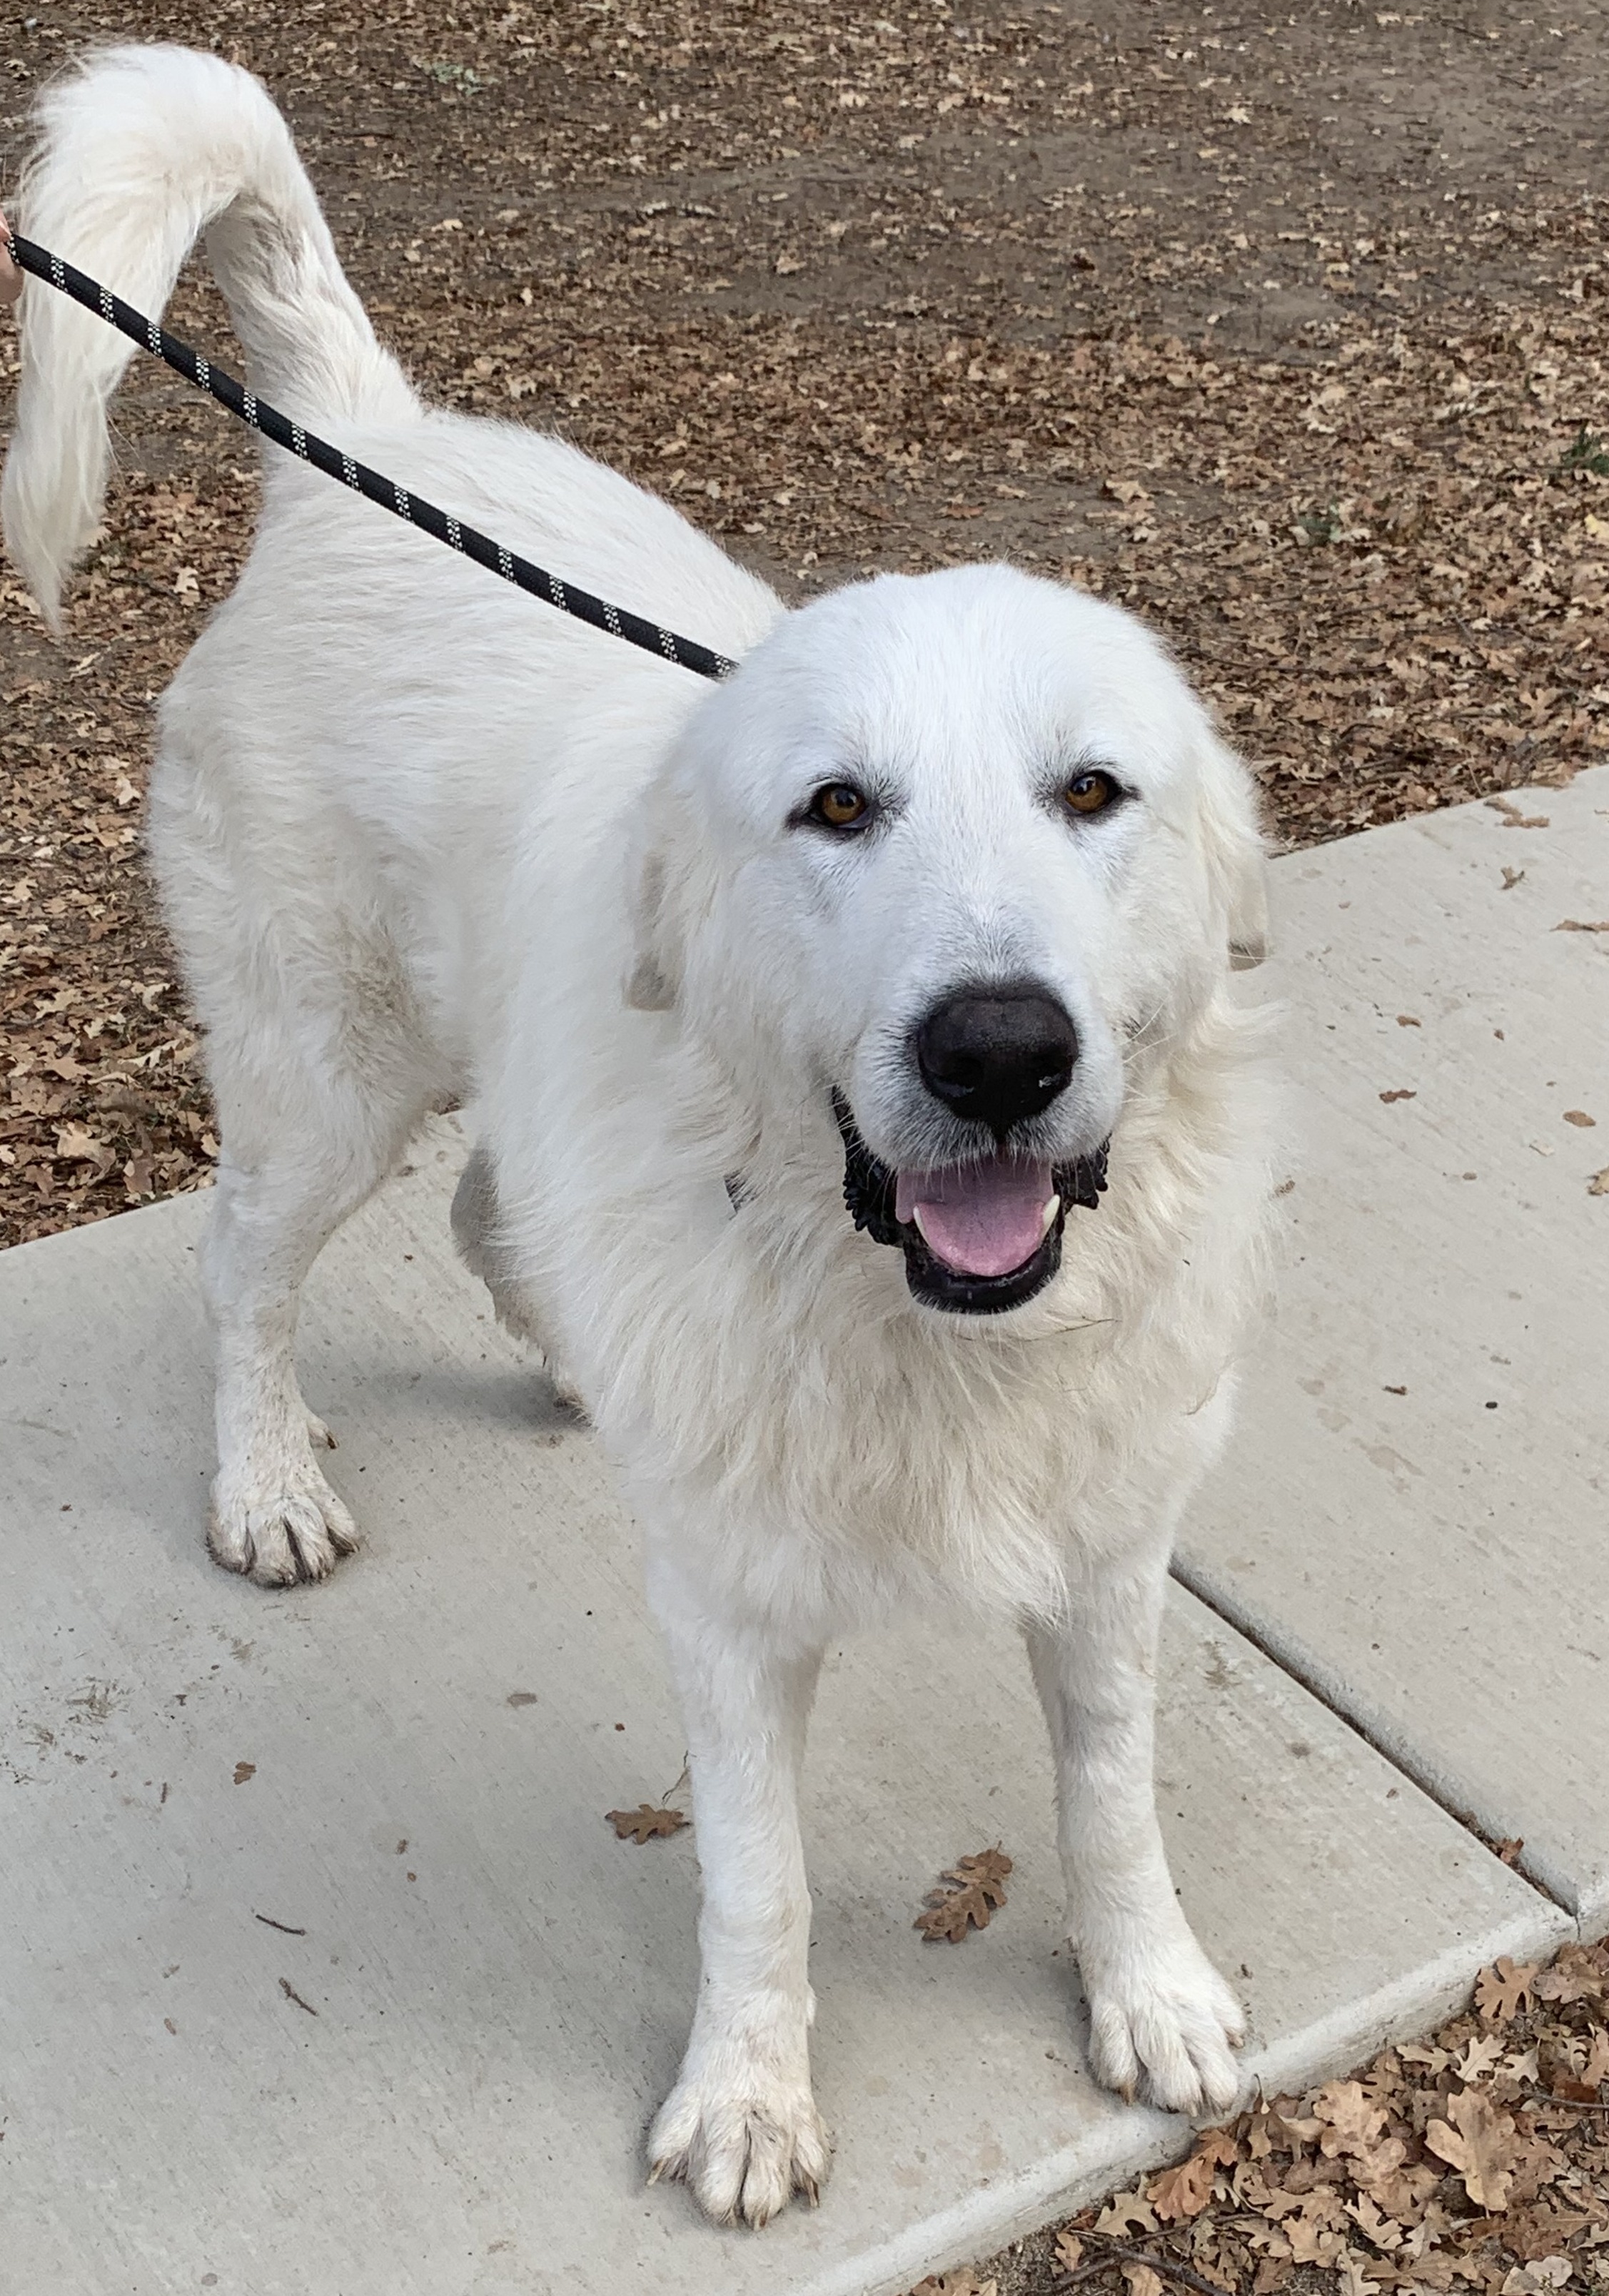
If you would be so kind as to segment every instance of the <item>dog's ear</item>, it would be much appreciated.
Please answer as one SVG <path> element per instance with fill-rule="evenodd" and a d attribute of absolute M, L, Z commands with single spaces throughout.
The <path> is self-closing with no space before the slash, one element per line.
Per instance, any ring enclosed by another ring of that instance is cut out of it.
<path fill-rule="evenodd" d="M 1255 787 L 1247 767 L 1226 744 L 1210 733 L 1206 738 L 1200 786 L 1203 841 L 1213 889 L 1226 915 L 1229 963 L 1234 971 L 1250 970 L 1262 964 L 1268 953 L 1269 927 L 1265 849 Z"/>

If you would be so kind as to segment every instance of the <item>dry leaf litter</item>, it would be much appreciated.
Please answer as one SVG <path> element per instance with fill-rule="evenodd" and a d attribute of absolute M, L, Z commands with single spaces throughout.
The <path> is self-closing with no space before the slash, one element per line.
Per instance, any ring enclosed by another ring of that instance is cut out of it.
<path fill-rule="evenodd" d="M 1095 2282 L 1103 2296 L 1175 2296 L 1181 2287 L 1211 2296 L 1393 2296 L 1396 2291 L 1446 2296 L 1588 2296 L 1609 2286 L 1609 1940 L 1587 1948 L 1569 1946 L 1546 1968 L 1501 1960 L 1479 1978 L 1471 2006 L 1425 2043 L 1383 2049 L 1359 2076 L 1264 2101 L 1230 2125 L 1200 2133 L 1188 2157 L 978 2267 L 923 2281 L 918 2296 L 1040 2296 Z"/>
<path fill-rule="evenodd" d="M 914 569 L 1001 554 L 1132 604 L 1165 631 L 1260 775 L 1275 830 L 1296 843 L 1520 783 L 1558 783 L 1605 750 L 1609 478 L 1603 144 L 1609 74 L 1599 8 L 1532 17 L 1480 0 L 1393 12 L 1317 0 L 1299 12 L 1113 0 L 1104 6 L 735 0 L 469 0 L 469 4 L 143 0 L 119 9 L 42 4 L 8 43 L 0 177 L 13 182 L 29 103 L 48 75 L 95 37 L 169 37 L 216 47 L 261 72 L 292 121 L 358 291 L 433 400 L 554 427 L 675 501 L 795 597 L 870 567 Z M 18 1241 L 208 1182 L 217 1148 L 191 1021 L 141 865 L 139 819 L 155 698 L 243 558 L 257 483 L 243 434 L 160 369 L 137 362 L 116 407 L 119 477 L 62 644 L 48 641 L 13 577 L 0 583 L 0 1240 Z M 227 362 L 232 348 L 218 298 L 195 275 L 175 299 L 174 325 Z M 510 644 L 538 605 L 509 599 Z"/>

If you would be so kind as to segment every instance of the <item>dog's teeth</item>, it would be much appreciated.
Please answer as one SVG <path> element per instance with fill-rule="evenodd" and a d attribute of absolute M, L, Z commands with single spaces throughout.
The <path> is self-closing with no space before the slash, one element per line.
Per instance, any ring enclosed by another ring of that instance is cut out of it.
<path fill-rule="evenodd" d="M 1054 1223 L 1059 1208 L 1060 1198 L 1057 1194 L 1053 1193 L 1044 1206 L 1041 1217 L 1041 1235 L 1047 1234 Z"/>

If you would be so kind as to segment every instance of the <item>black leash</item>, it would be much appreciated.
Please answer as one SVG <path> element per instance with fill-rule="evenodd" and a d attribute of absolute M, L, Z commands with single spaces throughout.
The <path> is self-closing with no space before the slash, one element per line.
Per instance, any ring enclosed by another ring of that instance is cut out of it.
<path fill-rule="evenodd" d="M 8 242 L 17 266 L 62 292 L 159 358 L 271 441 L 520 588 L 578 619 L 711 680 L 726 679 L 738 666 L 733 660 L 562 581 L 319 439 L 246 390 L 242 384 L 62 258 L 13 233 Z"/>

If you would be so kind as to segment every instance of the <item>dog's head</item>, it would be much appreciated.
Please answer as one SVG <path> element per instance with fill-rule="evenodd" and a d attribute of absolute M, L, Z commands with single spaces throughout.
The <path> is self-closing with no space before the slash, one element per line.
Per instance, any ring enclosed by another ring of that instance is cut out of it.
<path fill-rule="evenodd" d="M 676 1006 L 763 1115 L 792 1119 L 810 1102 L 836 1117 L 845 1148 L 849 1210 L 877 1240 L 903 1247 L 912 1292 L 932 1308 L 981 1314 L 1021 1305 L 1055 1273 L 1068 1209 L 1096 1201 L 1130 1067 L 1179 1032 L 1215 990 L 1228 963 L 1256 963 L 1264 936 L 1260 846 L 1251 786 L 1160 644 L 1120 609 L 1001 566 L 874 581 L 840 591 L 784 619 L 697 716 L 652 794 L 634 870 L 636 949 L 627 996 L 639 1006 Z"/>

